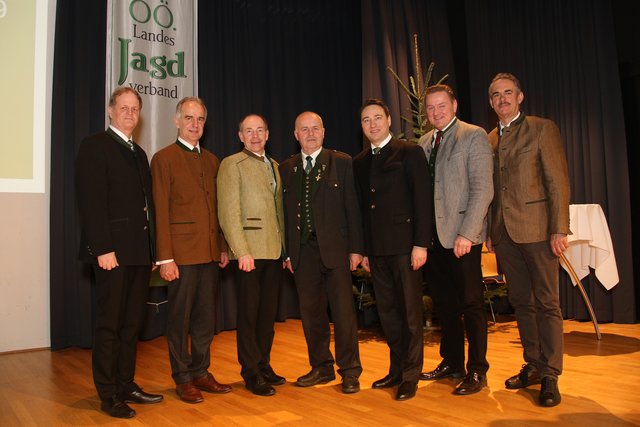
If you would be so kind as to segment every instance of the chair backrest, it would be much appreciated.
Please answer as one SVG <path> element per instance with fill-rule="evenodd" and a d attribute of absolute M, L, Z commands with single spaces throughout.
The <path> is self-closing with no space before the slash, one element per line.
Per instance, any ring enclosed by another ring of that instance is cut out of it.
<path fill-rule="evenodd" d="M 481 257 L 481 264 L 483 277 L 490 277 L 501 276 L 501 274 L 498 270 L 496 257 L 494 253 L 490 253 L 487 248 L 483 242 Z"/>

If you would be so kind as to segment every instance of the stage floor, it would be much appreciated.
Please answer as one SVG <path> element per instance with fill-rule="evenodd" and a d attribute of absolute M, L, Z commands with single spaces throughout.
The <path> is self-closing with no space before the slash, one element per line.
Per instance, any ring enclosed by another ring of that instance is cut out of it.
<path fill-rule="evenodd" d="M 522 359 L 516 324 L 510 316 L 489 327 L 489 358 L 488 387 L 478 394 L 467 396 L 451 395 L 455 385 L 452 381 L 420 382 L 417 397 L 405 402 L 394 401 L 394 390 L 371 390 L 371 382 L 386 375 L 388 367 L 388 348 L 375 329 L 360 332 L 360 350 L 364 371 L 361 377 L 361 392 L 351 395 L 341 394 L 339 380 L 310 388 L 299 388 L 293 385 L 295 379 L 309 370 L 300 320 L 291 320 L 277 324 L 271 363 L 277 373 L 287 377 L 287 384 L 278 387 L 274 397 L 257 397 L 246 390 L 239 374 L 235 331 L 223 331 L 215 337 L 212 346 L 212 372 L 219 381 L 233 384 L 233 392 L 223 395 L 204 394 L 205 402 L 194 405 L 183 403 L 176 396 L 170 373 L 165 337 L 140 343 L 136 381 L 147 391 L 164 394 L 164 401 L 156 405 L 133 405 L 138 415 L 128 422 L 111 418 L 99 411 L 99 402 L 92 383 L 90 350 L 69 349 L 53 353 L 47 350 L 0 355 L 0 426 L 144 425 L 149 426 L 414 426 L 540 426 L 554 425 L 588 427 L 640 425 L 640 325 L 601 324 L 602 340 L 596 341 L 592 323 L 565 321 L 565 370 L 559 382 L 563 402 L 555 408 L 540 408 L 536 403 L 539 386 L 517 391 L 504 389 L 504 380 L 520 370 Z M 425 370 L 432 370 L 440 360 L 438 352 L 439 332 L 425 330 Z"/>

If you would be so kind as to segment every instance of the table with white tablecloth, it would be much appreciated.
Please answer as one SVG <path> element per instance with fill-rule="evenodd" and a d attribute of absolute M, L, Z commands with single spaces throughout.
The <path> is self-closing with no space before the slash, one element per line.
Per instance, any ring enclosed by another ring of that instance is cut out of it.
<path fill-rule="evenodd" d="M 572 234 L 568 236 L 569 246 L 560 259 L 560 264 L 569 274 L 574 285 L 577 286 L 589 311 L 599 340 L 600 334 L 596 318 L 587 295 L 582 285 L 581 280 L 590 274 L 592 268 L 598 281 L 608 290 L 612 289 L 619 281 L 618 272 L 612 243 L 607 221 L 600 205 L 596 204 L 575 204 L 570 206 L 570 229 Z"/>

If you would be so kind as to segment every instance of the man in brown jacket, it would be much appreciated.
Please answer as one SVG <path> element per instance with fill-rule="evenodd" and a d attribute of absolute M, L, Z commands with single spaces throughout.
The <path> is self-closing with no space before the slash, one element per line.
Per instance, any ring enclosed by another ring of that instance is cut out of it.
<path fill-rule="evenodd" d="M 499 73 L 493 80 L 489 88 L 489 102 L 499 118 L 499 124 L 488 136 L 494 151 L 494 182 L 495 194 L 491 211 L 490 239 L 486 242 L 489 249 L 494 250 L 509 283 L 509 300 L 514 307 L 526 364 L 518 374 L 506 380 L 505 384 L 507 389 L 519 389 L 534 384 L 542 384 L 538 400 L 541 406 L 550 407 L 560 403 L 561 398 L 557 385 L 558 376 L 562 373 L 563 339 L 563 320 L 559 302 L 558 265 L 557 257 L 567 248 L 569 228 L 569 184 L 567 164 L 558 128 L 552 121 L 534 116 L 525 116 L 519 108 L 524 98 L 518 79 L 510 73 Z"/>
<path fill-rule="evenodd" d="M 176 391 L 180 398 L 187 403 L 197 403 L 203 401 L 201 390 L 213 393 L 226 393 L 232 389 L 229 385 L 219 384 L 208 371 L 210 363 L 210 347 L 214 334 L 215 312 L 215 299 L 218 281 L 218 267 L 224 268 L 228 263 L 225 243 L 219 228 L 217 214 L 217 190 L 216 183 L 219 161 L 215 155 L 199 146 L 199 140 L 202 135 L 207 113 L 203 100 L 193 97 L 186 97 L 177 104 L 175 122 L 178 132 L 177 141 L 156 153 L 151 162 L 154 198 L 157 202 L 156 223 L 157 262 L 160 266 L 160 276 L 169 282 L 167 337 L 173 379 L 177 385 Z M 189 334 L 191 338 L 191 352 L 189 352 Z"/>

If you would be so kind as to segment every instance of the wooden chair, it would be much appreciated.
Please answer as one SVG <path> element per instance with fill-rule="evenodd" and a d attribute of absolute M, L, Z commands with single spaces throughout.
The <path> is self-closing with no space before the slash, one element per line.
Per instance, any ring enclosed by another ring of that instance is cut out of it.
<path fill-rule="evenodd" d="M 483 243 L 481 258 L 481 265 L 483 277 L 483 283 L 485 290 L 485 300 L 489 305 L 494 325 L 496 321 L 495 313 L 493 308 L 492 299 L 494 292 L 489 290 L 489 285 L 497 285 L 499 289 L 505 289 L 502 287 L 506 286 L 506 279 L 504 274 L 499 271 L 495 254 L 489 252 L 485 244 Z"/>

